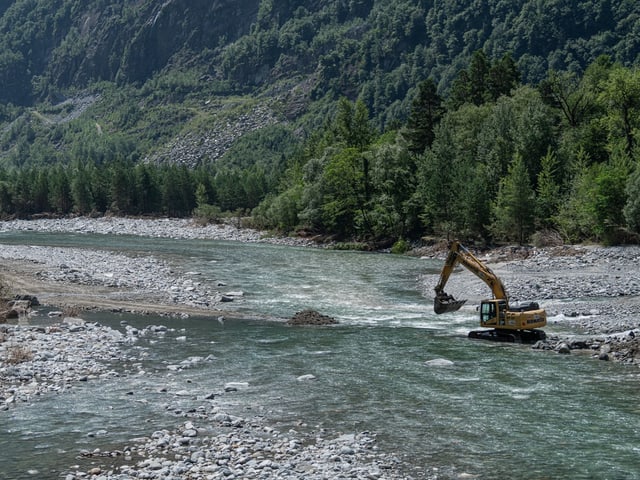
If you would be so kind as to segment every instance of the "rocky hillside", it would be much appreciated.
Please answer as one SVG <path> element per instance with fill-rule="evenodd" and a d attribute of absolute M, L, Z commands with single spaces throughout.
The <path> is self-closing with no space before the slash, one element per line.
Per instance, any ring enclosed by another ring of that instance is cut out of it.
<path fill-rule="evenodd" d="M 110 161 L 114 152 L 131 159 L 182 160 L 190 165 L 220 158 L 239 138 L 276 123 L 301 134 L 323 123 L 340 96 L 363 99 L 380 128 L 405 121 L 418 82 L 433 77 L 443 95 L 474 52 L 482 48 L 492 59 L 511 53 L 525 82 L 536 83 L 552 68 L 579 72 L 603 52 L 626 65 L 637 63 L 640 46 L 636 33 L 640 22 L 640 4 L 633 2 L 534 0 L 471 2 L 436 2 L 420 0 L 332 0 L 327 2 L 270 0 L 176 0 L 131 2 L 96 0 L 16 0 L 0 2 L 0 165 L 67 162 L 77 158 Z M 284 143 L 269 147 L 282 154 L 299 135 L 286 135 Z M 86 97 L 96 101 L 80 110 L 74 106 Z"/>

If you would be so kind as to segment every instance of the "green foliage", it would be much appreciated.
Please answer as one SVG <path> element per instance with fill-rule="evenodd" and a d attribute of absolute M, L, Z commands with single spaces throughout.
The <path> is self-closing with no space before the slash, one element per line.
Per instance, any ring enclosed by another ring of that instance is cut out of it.
<path fill-rule="evenodd" d="M 541 170 L 537 177 L 536 216 L 538 220 L 538 224 L 545 229 L 552 228 L 561 200 L 560 193 L 560 185 L 557 180 L 558 170 L 558 161 L 556 155 L 550 148 L 547 153 L 541 160 Z"/>
<path fill-rule="evenodd" d="M 453 108 L 457 108 L 466 103 L 481 105 L 487 102 L 495 102 L 501 95 L 508 95 L 519 84 L 520 74 L 513 59 L 510 54 L 506 54 L 499 60 L 492 62 L 482 49 L 473 53 L 469 67 L 460 71 L 452 85 L 449 100 Z"/>
<path fill-rule="evenodd" d="M 624 207 L 623 213 L 626 223 L 631 231 L 637 234 L 640 234 L 640 169 L 637 165 L 633 173 L 629 178 L 626 187 L 627 202 Z"/>
<path fill-rule="evenodd" d="M 367 108 L 361 100 L 356 101 L 355 106 L 347 98 L 343 97 L 338 101 L 338 109 L 335 121 L 335 135 L 338 141 L 343 142 L 345 146 L 355 148 L 360 151 L 364 150 L 370 143 L 373 135 L 373 131 L 369 123 L 369 114 Z"/>
<path fill-rule="evenodd" d="M 633 203 L 628 203 L 627 184 L 632 185 L 627 168 L 613 163 L 593 165 L 582 170 L 575 178 L 571 192 L 566 202 L 562 204 L 557 220 L 561 232 L 570 241 L 577 241 L 581 239 L 588 238 L 608 244 L 618 243 L 624 238 L 623 231 L 625 227 L 625 207 Z M 627 212 L 633 212 L 629 206 Z"/>
<path fill-rule="evenodd" d="M 589 167 L 583 166 L 574 177 L 569 191 L 561 204 L 558 215 L 554 221 L 564 239 L 564 240 L 572 243 L 581 241 L 583 239 L 594 238 L 593 226 L 594 222 L 593 213 L 593 198 L 595 198 L 595 180 L 597 176 L 597 167 L 593 166 Z"/>
<path fill-rule="evenodd" d="M 590 97 L 588 89 L 584 86 L 575 72 L 558 72 L 551 70 L 547 78 L 542 80 L 538 87 L 546 102 L 552 105 L 561 111 L 564 120 L 570 127 L 575 128 L 582 124 L 585 120 L 593 104 L 593 98 Z"/>
<path fill-rule="evenodd" d="M 274 229 L 284 233 L 292 232 L 299 226 L 300 222 L 299 216 L 302 208 L 301 207 L 303 190 L 302 185 L 297 185 L 276 196 L 268 196 L 259 206 L 254 209 L 252 213 L 255 225 L 259 228 L 268 229 Z"/>
<path fill-rule="evenodd" d="M 210 169 L 189 170 L 185 167 L 171 166 L 158 166 L 121 161 L 104 164 L 75 162 L 67 167 L 60 164 L 23 169 L 0 169 L 0 217 L 12 216 L 25 217 L 41 213 L 53 213 L 63 215 L 74 213 L 84 215 L 102 214 L 133 215 L 166 215 L 180 217 L 193 214 L 205 222 L 218 221 L 224 211 L 245 210 L 247 205 L 257 205 L 262 199 L 262 190 L 256 193 L 250 172 L 232 172 L 228 170 L 222 174 Z M 230 203 L 224 194 L 231 189 L 239 195 Z M 217 197 L 227 201 L 225 210 Z M 207 192 L 206 184 L 211 191 Z"/>
<path fill-rule="evenodd" d="M 629 69 L 617 66 L 610 73 L 606 81 L 601 86 L 602 90 L 599 98 L 608 114 L 605 118 L 610 138 L 615 138 L 623 145 L 624 151 L 628 158 L 633 158 L 636 153 L 637 146 L 636 133 L 640 127 L 640 69 Z"/>
<path fill-rule="evenodd" d="M 415 174 L 416 166 L 414 157 L 398 143 L 384 143 L 374 145 L 370 152 L 371 158 L 371 168 L 372 196 L 370 204 L 373 205 L 369 214 L 373 236 L 377 238 L 397 238 L 407 235 L 416 235 L 420 231 L 419 222 L 419 209 L 413 202 L 417 184 Z"/>
<path fill-rule="evenodd" d="M 418 84 L 416 97 L 414 99 L 411 106 L 411 111 L 403 135 L 407 141 L 409 150 L 415 154 L 422 154 L 426 148 L 431 146 L 435 137 L 435 128 L 444 114 L 444 109 L 441 98 L 438 94 L 435 82 L 430 78 Z"/>
<path fill-rule="evenodd" d="M 400 237 L 393 245 L 391 249 L 391 253 L 396 254 L 403 254 L 407 252 L 410 248 L 410 246 L 407 241 L 401 238 Z"/>
<path fill-rule="evenodd" d="M 361 167 L 363 156 L 354 148 L 346 148 L 331 156 L 323 169 L 322 182 L 324 193 L 324 200 L 322 210 L 322 223 L 329 229 L 344 237 L 349 236 L 355 233 L 356 221 L 364 200 L 364 178 Z"/>
<path fill-rule="evenodd" d="M 216 224 L 221 223 L 223 217 L 221 209 L 217 205 L 203 204 L 199 204 L 193 212 L 193 217 L 196 222 L 202 225 L 212 224 Z"/>
<path fill-rule="evenodd" d="M 595 180 L 595 195 L 592 200 L 593 204 L 594 220 L 594 231 L 598 237 L 604 243 L 609 245 L 619 243 L 622 239 L 622 230 L 625 224 L 623 210 L 627 202 L 627 196 L 625 190 L 628 178 L 628 173 L 625 167 L 613 165 L 603 165 Z"/>
<path fill-rule="evenodd" d="M 299 144 L 299 140 L 295 138 L 293 130 L 285 125 L 270 125 L 244 135 L 235 142 L 216 163 L 221 165 L 244 169 L 249 168 L 254 165 L 258 165 L 278 175 L 282 173 L 286 166 L 286 159 L 296 155 Z"/>
<path fill-rule="evenodd" d="M 493 219 L 491 229 L 497 238 L 516 241 L 522 244 L 526 242 L 534 227 L 534 192 L 529 179 L 529 173 L 523 159 L 520 155 L 516 155 L 510 167 L 507 175 L 501 180 L 497 197 L 493 207 Z"/>
<path fill-rule="evenodd" d="M 418 184 L 415 201 L 423 206 L 421 217 L 428 232 L 448 237 L 475 238 L 484 236 L 489 213 L 489 203 L 498 188 L 498 180 L 492 179 L 490 160 L 479 161 L 480 155 L 492 160 L 494 147 L 484 145 L 483 136 L 491 117 L 491 106 L 479 107 L 467 104 L 458 110 L 445 114 L 437 130 L 432 148 L 418 161 Z"/>

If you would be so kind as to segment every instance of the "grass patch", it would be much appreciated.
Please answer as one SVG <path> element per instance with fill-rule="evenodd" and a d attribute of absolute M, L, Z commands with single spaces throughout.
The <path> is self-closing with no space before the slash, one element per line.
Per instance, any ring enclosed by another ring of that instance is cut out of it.
<path fill-rule="evenodd" d="M 33 359 L 33 352 L 29 348 L 19 345 L 15 345 L 8 348 L 6 358 L 6 363 L 15 365 L 21 363 L 29 361 Z"/>

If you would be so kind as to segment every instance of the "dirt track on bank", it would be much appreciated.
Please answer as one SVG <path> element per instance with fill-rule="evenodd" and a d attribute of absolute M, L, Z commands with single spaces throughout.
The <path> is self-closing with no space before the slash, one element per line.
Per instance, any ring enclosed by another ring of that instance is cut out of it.
<path fill-rule="evenodd" d="M 0 264 L 0 278 L 4 281 L 11 292 L 16 295 L 35 295 L 41 304 L 62 310 L 68 309 L 115 311 L 142 314 L 205 316 L 224 316 L 233 317 L 235 313 L 221 309 L 200 307 L 189 305 L 172 303 L 168 297 L 160 295 L 153 296 L 123 288 L 118 288 L 95 285 L 85 285 L 47 280 L 42 279 L 39 274 L 43 266 L 31 262 L 19 260 L 3 260 Z"/>

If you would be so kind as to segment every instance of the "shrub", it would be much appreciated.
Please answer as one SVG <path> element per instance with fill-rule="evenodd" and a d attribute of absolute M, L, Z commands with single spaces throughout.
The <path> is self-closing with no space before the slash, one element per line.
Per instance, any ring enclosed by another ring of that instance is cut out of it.
<path fill-rule="evenodd" d="M 10 364 L 16 364 L 25 362 L 29 361 L 33 359 L 33 352 L 28 348 L 20 345 L 16 345 L 8 348 L 6 362 Z"/>
<path fill-rule="evenodd" d="M 196 222 L 201 225 L 205 225 L 213 223 L 216 224 L 221 223 L 222 219 L 222 215 L 221 210 L 218 206 L 207 204 L 202 204 L 195 209 L 193 213 L 193 217 Z"/>
<path fill-rule="evenodd" d="M 401 238 L 395 242 L 391 248 L 391 253 L 396 254 L 402 254 L 406 253 L 409 249 L 409 245 L 407 241 Z"/>

